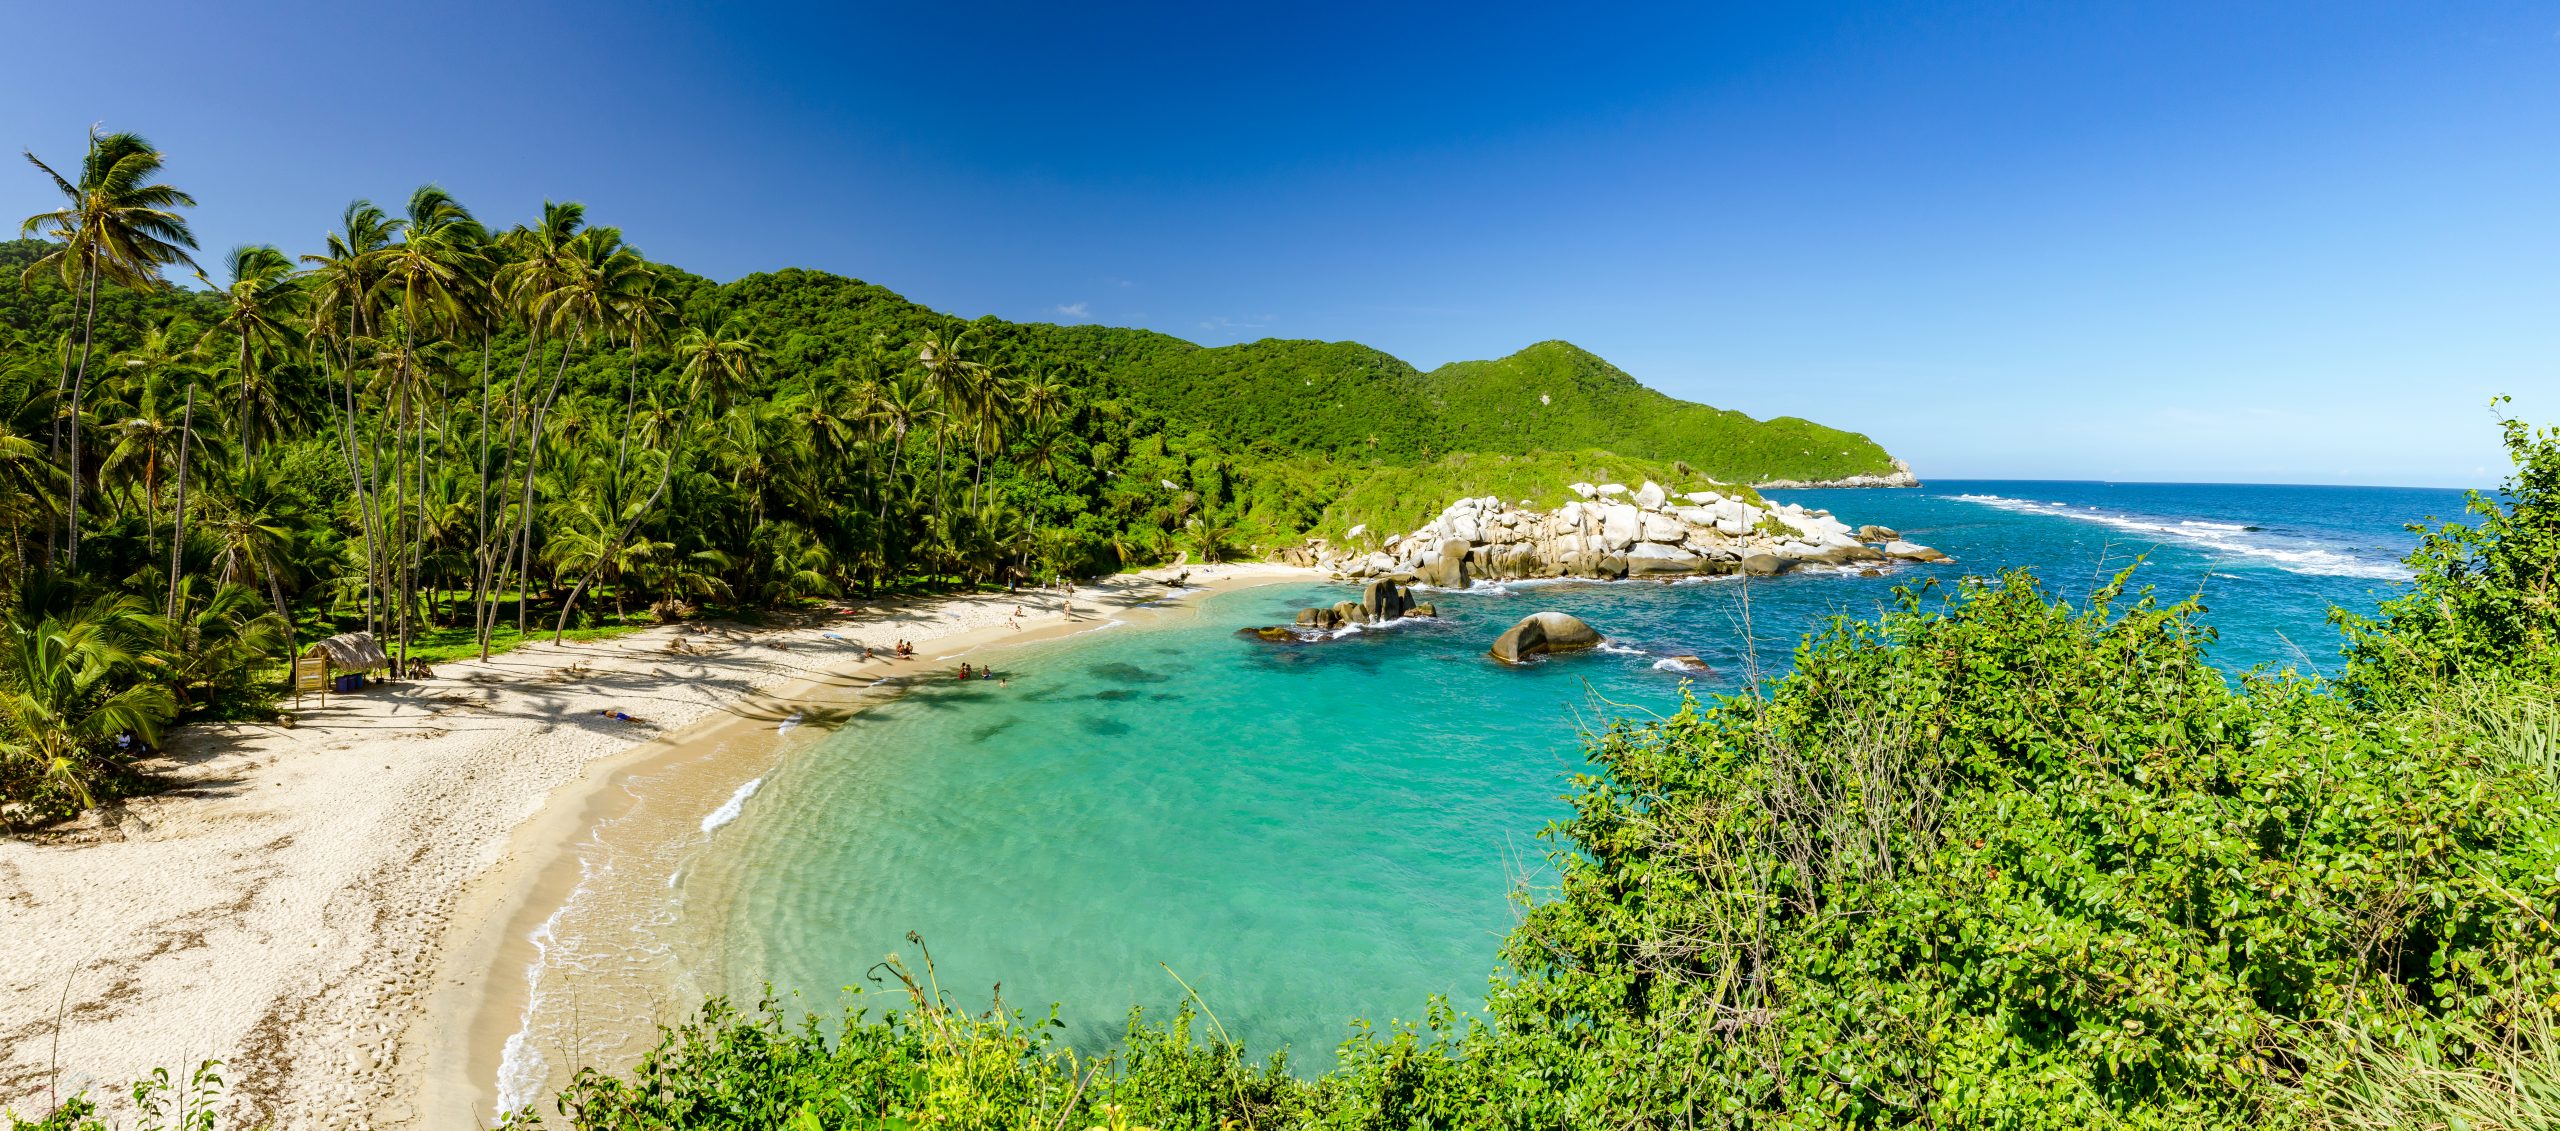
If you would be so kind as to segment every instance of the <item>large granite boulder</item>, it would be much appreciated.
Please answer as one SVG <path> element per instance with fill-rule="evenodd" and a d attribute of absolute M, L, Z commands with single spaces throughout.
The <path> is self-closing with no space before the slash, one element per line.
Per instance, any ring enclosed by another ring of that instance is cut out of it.
<path fill-rule="evenodd" d="M 1471 580 L 1466 562 L 1472 550 L 1472 544 L 1465 539 L 1449 538 L 1441 543 L 1437 552 L 1417 567 L 1414 573 L 1420 582 L 1442 588 L 1458 589 L 1467 588 Z"/>
<path fill-rule="evenodd" d="M 1638 544 L 1630 549 L 1625 556 L 1627 575 L 1632 577 L 1693 574 L 1698 572 L 1702 563 L 1698 556 L 1673 547 L 1648 542 Z"/>
<path fill-rule="evenodd" d="M 1355 625 L 1368 623 L 1370 619 L 1366 611 L 1359 602 L 1345 600 L 1336 604 L 1331 611 L 1335 614 L 1337 624 L 1348 625 Z"/>
<path fill-rule="evenodd" d="M 1614 551 L 1622 550 L 1642 538 L 1643 513 L 1630 504 L 1612 502 L 1600 505 L 1601 528 L 1597 534 L 1607 550 Z"/>
<path fill-rule="evenodd" d="M 1741 563 L 1742 572 L 1748 575 L 1763 576 L 1774 576 L 1785 572 L 1796 564 L 1790 559 L 1767 553 L 1755 553 L 1744 556 Z"/>
<path fill-rule="evenodd" d="M 1647 510 L 1654 510 L 1662 507 L 1668 496 L 1664 489 L 1658 484 L 1649 479 L 1644 481 L 1633 495 L 1634 505 Z"/>
<path fill-rule="evenodd" d="M 1496 659 L 1509 663 L 1523 663 L 1538 655 L 1591 648 L 1602 642 L 1603 637 L 1579 618 L 1559 612 L 1546 611 L 1529 615 L 1504 632 L 1491 646 L 1490 652 Z"/>
<path fill-rule="evenodd" d="M 1868 524 L 1858 527 L 1855 533 L 1858 540 L 1864 542 L 1888 542 L 1900 540 L 1900 534 L 1892 528 L 1874 524 Z"/>

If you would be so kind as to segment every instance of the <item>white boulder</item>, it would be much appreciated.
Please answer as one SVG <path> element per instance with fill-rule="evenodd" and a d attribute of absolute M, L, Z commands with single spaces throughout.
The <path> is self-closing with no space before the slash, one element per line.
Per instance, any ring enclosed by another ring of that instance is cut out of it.
<path fill-rule="evenodd" d="M 1611 552 L 1622 550 L 1638 540 L 1642 532 L 1641 512 L 1631 505 L 1620 503 L 1602 505 L 1600 540 L 1604 547 Z"/>
<path fill-rule="evenodd" d="M 1647 478 L 1635 492 L 1632 500 L 1637 506 L 1649 510 L 1659 509 L 1667 499 L 1666 491 L 1658 484 Z"/>

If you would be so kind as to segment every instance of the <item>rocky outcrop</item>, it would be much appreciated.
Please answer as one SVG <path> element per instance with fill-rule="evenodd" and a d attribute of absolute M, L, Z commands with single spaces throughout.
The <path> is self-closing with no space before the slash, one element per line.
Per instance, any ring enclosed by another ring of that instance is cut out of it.
<path fill-rule="evenodd" d="M 1414 602 L 1405 577 L 1382 577 L 1370 581 L 1363 587 L 1360 599 L 1340 601 L 1329 607 L 1316 607 L 1299 610 L 1294 619 L 1294 626 L 1270 626 L 1241 629 L 1240 633 L 1275 642 L 1301 641 L 1348 626 L 1388 622 L 1410 617 L 1429 617 L 1437 615 L 1434 605 Z"/>
<path fill-rule="evenodd" d="M 1601 643 L 1604 638 L 1583 620 L 1560 612 L 1544 611 L 1527 616 L 1497 638 L 1489 650 L 1493 657 L 1507 663 L 1525 663 L 1536 656 L 1556 652 L 1589 649 Z"/>
<path fill-rule="evenodd" d="M 1892 471 L 1884 475 L 1854 475 L 1837 479 L 1808 481 L 1804 480 L 1778 479 L 1754 484 L 1755 488 L 1768 489 L 1868 488 L 1915 488 L 1922 485 L 1906 462 L 1898 458 L 1891 461 Z"/>
<path fill-rule="evenodd" d="M 1390 578 L 1455 590 L 1483 580 L 1563 577 L 1664 579 L 1690 575 L 1734 573 L 1773 575 L 1803 564 L 1846 566 L 1888 559 L 1930 560 L 1867 544 L 1896 533 L 1880 527 L 1852 528 L 1825 511 L 1759 501 L 1711 488 L 1677 493 L 1649 480 L 1634 489 L 1620 484 L 1572 483 L 1575 501 L 1545 512 L 1491 497 L 1460 499 L 1418 530 L 1386 538 L 1377 549 L 1337 548 L 1311 541 L 1308 559 L 1348 581 Z"/>

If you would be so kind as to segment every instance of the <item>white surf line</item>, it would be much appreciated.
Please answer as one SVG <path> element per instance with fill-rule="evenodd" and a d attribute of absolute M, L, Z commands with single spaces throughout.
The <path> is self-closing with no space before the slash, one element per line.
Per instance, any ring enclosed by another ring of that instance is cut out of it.
<path fill-rule="evenodd" d="M 505 1041 L 497 1076 L 497 1110 L 501 1113 L 510 1112 L 536 1101 L 547 1077 L 548 1059 L 532 1044 L 536 1012 L 540 999 L 541 978 L 556 940 L 556 928 L 568 910 L 588 890 L 593 877 L 592 863 L 582 855 L 580 859 L 581 878 L 560 904 L 529 936 L 537 954 L 526 968 L 526 999 L 518 1030 Z"/>
<path fill-rule="evenodd" d="M 2354 577 L 2381 580 L 2405 580 L 2410 573 L 2398 563 L 2381 562 L 2343 551 L 2316 546 L 2287 547 L 2248 537 L 2253 533 L 2246 525 L 2194 519 L 2158 519 L 2112 514 L 2092 508 L 2074 508 L 2057 503 L 2039 503 L 1993 495 L 1962 494 L 1952 499 L 2016 513 L 2061 517 L 2181 542 L 2216 553 L 2264 562 L 2287 572 L 2306 575 Z"/>
<path fill-rule="evenodd" d="M 760 776 L 746 782 L 737 789 L 730 798 L 703 819 L 700 826 L 702 832 L 709 833 L 737 819 L 742 813 L 743 805 L 760 787 L 764 779 Z"/>

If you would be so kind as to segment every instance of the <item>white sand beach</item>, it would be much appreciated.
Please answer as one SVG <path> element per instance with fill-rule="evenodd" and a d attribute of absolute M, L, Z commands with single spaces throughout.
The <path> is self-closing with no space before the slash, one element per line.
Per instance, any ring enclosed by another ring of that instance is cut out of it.
<path fill-rule="evenodd" d="M 101 1100 L 151 1069 L 222 1059 L 239 1124 L 318 1129 L 432 1125 L 415 1034 L 443 948 L 454 934 L 487 933 L 461 897 L 471 881 L 515 855 L 544 852 L 541 821 L 599 763 L 699 722 L 903 670 L 918 670 L 955 647 L 1015 635 L 1008 614 L 1024 608 L 1023 637 L 1068 630 L 1056 592 L 844 603 L 855 611 L 784 629 L 670 626 L 594 643 L 529 646 L 482 663 L 442 664 L 435 677 L 307 703 L 295 726 L 201 725 L 172 734 L 165 769 L 177 788 L 130 802 L 92 826 L 48 837 L 0 841 L 0 933 L 8 959 L 0 976 L 0 1104 L 29 1115 L 82 1088 Z M 1141 575 L 1126 575 L 1075 591 L 1076 622 L 1086 624 L 1165 592 Z M 1190 567 L 1191 585 L 1315 579 L 1313 571 L 1258 563 Z M 883 651 L 897 638 L 916 642 L 918 660 L 859 659 L 864 643 Z M 638 723 L 599 716 L 601 710 L 627 711 Z"/>

